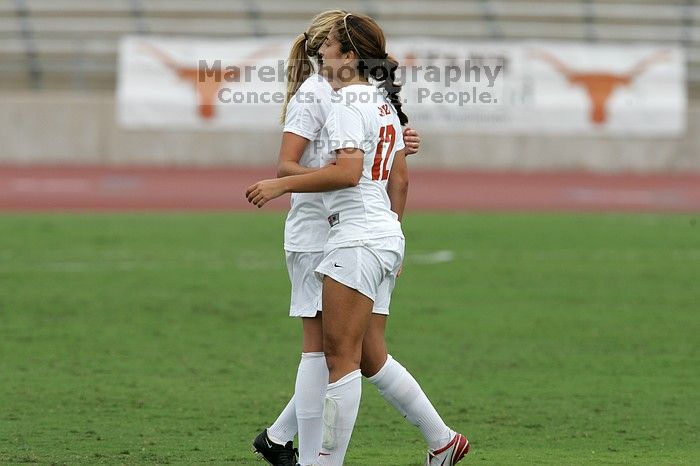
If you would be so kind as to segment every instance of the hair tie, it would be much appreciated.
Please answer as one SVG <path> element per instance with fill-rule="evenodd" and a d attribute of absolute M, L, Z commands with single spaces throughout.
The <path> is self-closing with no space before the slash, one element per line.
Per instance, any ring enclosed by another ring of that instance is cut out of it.
<path fill-rule="evenodd" d="M 384 53 L 382 57 L 384 59 L 388 58 L 388 53 Z"/>
<path fill-rule="evenodd" d="M 306 54 L 306 55 L 310 55 L 308 48 L 308 35 L 306 31 L 304 33 L 303 31 L 304 41 L 304 50 Z"/>

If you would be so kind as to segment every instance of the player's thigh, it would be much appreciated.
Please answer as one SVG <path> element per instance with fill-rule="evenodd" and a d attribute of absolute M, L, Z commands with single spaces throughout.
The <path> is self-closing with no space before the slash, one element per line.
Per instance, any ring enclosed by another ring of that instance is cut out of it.
<path fill-rule="evenodd" d="M 322 297 L 324 338 L 324 348 L 327 358 L 337 353 L 352 354 L 359 364 L 362 348 L 362 341 L 365 335 L 379 287 L 393 264 L 396 254 L 390 251 L 384 255 L 382 249 L 378 252 L 372 249 L 370 242 L 359 242 L 349 246 L 343 246 L 330 250 L 316 270 L 319 275 L 324 276 Z M 383 240 L 379 246 L 385 245 Z"/>
<path fill-rule="evenodd" d="M 340 356 L 355 359 L 359 362 L 361 354 L 362 342 L 368 326 L 373 304 L 371 299 L 358 291 L 341 283 L 326 275 L 323 281 L 323 317 L 322 321 L 324 340 L 324 350 L 327 356 Z"/>

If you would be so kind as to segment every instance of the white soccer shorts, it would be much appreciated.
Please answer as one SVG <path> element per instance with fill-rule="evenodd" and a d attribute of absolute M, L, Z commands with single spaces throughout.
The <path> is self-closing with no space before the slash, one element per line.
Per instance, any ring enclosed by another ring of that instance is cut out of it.
<path fill-rule="evenodd" d="M 321 310 L 322 300 L 322 282 L 314 272 L 324 258 L 324 254 L 320 252 L 301 252 L 285 251 L 288 272 L 291 284 L 291 298 L 289 314 L 292 317 L 313 317 Z M 374 304 L 373 313 L 381 315 L 389 315 L 391 299 L 396 279 L 396 273 L 390 273 L 380 284 Z"/>
<path fill-rule="evenodd" d="M 321 279 L 326 275 L 346 286 L 356 290 L 374 301 L 374 313 L 388 315 L 391 295 L 395 284 L 396 275 L 403 261 L 405 242 L 404 238 L 397 236 L 383 238 L 350 242 L 339 245 L 327 245 L 325 256 L 316 269 L 317 276 Z"/>
<path fill-rule="evenodd" d="M 289 315 L 293 317 L 314 317 L 321 308 L 321 303 L 322 283 L 315 275 L 314 271 L 321 262 L 324 256 L 323 252 L 299 252 L 285 251 L 287 267 L 291 285 L 291 298 Z"/>

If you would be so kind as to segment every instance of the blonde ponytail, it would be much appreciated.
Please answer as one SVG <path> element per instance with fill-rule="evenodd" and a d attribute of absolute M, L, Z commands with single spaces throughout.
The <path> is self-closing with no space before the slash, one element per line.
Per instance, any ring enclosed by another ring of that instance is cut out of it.
<path fill-rule="evenodd" d="M 296 38 L 291 48 L 288 59 L 286 76 L 287 78 L 286 95 L 281 114 L 281 124 L 285 123 L 287 109 L 289 102 L 301 85 L 311 74 L 313 69 L 313 65 L 306 51 L 307 39 L 307 34 L 303 33 Z"/>
<path fill-rule="evenodd" d="M 296 37 L 291 47 L 288 59 L 286 76 L 287 80 L 285 101 L 282 109 L 280 121 L 284 125 L 286 118 L 286 114 L 289 102 L 301 85 L 314 71 L 314 65 L 310 58 L 316 56 L 321 46 L 326 39 L 336 21 L 343 18 L 347 13 L 342 10 L 330 10 L 321 13 L 314 17 L 308 29 L 303 33 Z"/>

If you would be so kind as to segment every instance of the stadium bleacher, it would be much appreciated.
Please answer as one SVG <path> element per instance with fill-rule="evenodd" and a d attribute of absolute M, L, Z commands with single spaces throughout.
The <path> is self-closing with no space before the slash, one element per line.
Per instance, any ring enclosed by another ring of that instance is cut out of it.
<path fill-rule="evenodd" d="M 115 87 L 118 39 L 124 34 L 143 34 L 227 37 L 280 35 L 293 35 L 302 31 L 314 13 L 336 7 L 367 13 L 377 18 L 390 36 L 432 36 L 472 40 L 520 40 L 535 39 L 616 42 L 620 43 L 645 42 L 681 44 L 686 51 L 691 96 L 700 96 L 700 9 L 695 0 L 585 0 L 560 1 L 490 0 L 468 1 L 441 0 L 428 2 L 411 0 L 330 2 L 315 0 L 292 2 L 277 0 L 99 0 L 0 0 L 0 89 L 47 89 L 108 90 Z"/>

